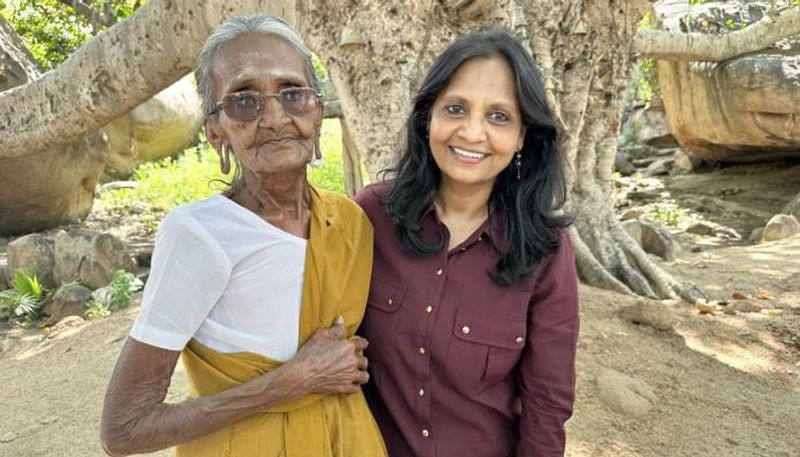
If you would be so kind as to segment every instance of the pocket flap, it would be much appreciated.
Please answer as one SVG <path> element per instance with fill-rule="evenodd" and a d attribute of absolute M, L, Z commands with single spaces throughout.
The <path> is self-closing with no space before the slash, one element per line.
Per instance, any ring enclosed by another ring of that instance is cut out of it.
<path fill-rule="evenodd" d="M 368 303 L 369 305 L 385 311 L 393 312 L 397 310 L 404 298 L 406 293 L 406 288 L 401 286 L 397 286 L 377 278 L 373 277 L 371 281 Z"/>
<path fill-rule="evenodd" d="M 458 309 L 453 331 L 456 338 L 466 341 L 509 349 L 520 349 L 524 346 L 526 338 L 526 317 L 510 315 L 498 314 L 482 310 L 472 309 Z"/>

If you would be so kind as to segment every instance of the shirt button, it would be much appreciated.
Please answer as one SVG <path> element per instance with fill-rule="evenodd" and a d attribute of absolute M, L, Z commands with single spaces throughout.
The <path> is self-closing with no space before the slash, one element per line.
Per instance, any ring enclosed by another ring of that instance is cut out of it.
<path fill-rule="evenodd" d="M 442 275 L 443 271 L 440 267 L 439 269 L 436 270 L 436 275 L 438 276 Z"/>
<path fill-rule="evenodd" d="M 469 326 L 466 325 L 461 328 L 462 335 L 463 334 L 469 334 L 471 330 Z"/>
<path fill-rule="evenodd" d="M 419 389 L 418 394 L 421 398 L 422 397 L 426 394 L 425 393 L 424 389 L 420 388 L 422 389 Z"/>
<path fill-rule="evenodd" d="M 430 434 L 428 430 L 427 429 L 423 429 L 422 432 L 422 436 L 425 437 L 429 437 Z"/>
<path fill-rule="evenodd" d="M 387 303 L 388 305 L 392 305 L 393 303 L 393 302 L 392 298 L 388 298 Z"/>
<path fill-rule="evenodd" d="M 515 340 L 516 343 L 519 344 L 523 343 L 524 339 L 523 337 L 519 336 L 517 336 Z"/>
<path fill-rule="evenodd" d="M 425 309 L 426 313 L 431 313 L 433 309 L 433 306 L 431 305 L 427 305 Z"/>
<path fill-rule="evenodd" d="M 421 347 L 419 349 L 419 354 L 424 355 L 426 354 L 426 352 L 425 348 Z"/>

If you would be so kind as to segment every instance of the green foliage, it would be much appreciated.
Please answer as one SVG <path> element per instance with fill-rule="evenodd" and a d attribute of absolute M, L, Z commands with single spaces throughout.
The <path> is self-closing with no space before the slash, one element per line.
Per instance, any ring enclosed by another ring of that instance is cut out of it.
<path fill-rule="evenodd" d="M 657 82 L 656 69 L 656 63 L 655 59 L 644 59 L 639 70 L 639 78 L 638 95 L 640 99 L 646 102 L 649 102 L 653 96 L 658 94 L 659 90 Z"/>
<path fill-rule="evenodd" d="M 14 271 L 12 281 L 12 288 L 11 290 L 0 293 L 0 309 L 8 316 L 15 316 L 28 321 L 35 319 L 37 317 L 43 301 L 45 297 L 46 290 L 39 281 L 34 271 L 20 268 Z"/>
<path fill-rule="evenodd" d="M 196 147 L 188 148 L 177 157 L 143 164 L 137 168 L 132 178 L 139 187 L 100 191 L 99 197 L 104 207 L 110 211 L 135 214 L 154 230 L 162 216 L 174 207 L 204 198 L 223 189 L 234 174 L 227 176 L 220 173 L 218 156 L 211 146 L 202 137 L 200 142 Z M 338 119 L 326 119 L 323 123 L 321 139 L 322 163 L 309 169 L 309 181 L 318 187 L 340 193 L 344 193 L 342 166 L 342 150 L 340 125 Z"/>
<path fill-rule="evenodd" d="M 649 205 L 648 206 L 648 216 L 650 219 L 662 222 L 670 226 L 676 227 L 685 222 L 692 219 L 689 209 L 682 208 L 675 203 L 654 203 Z"/>
<path fill-rule="evenodd" d="M 142 289 L 143 283 L 132 273 L 123 270 L 119 270 L 114 273 L 110 286 L 112 290 L 110 301 L 110 306 L 113 307 L 127 308 L 130 304 L 135 293 Z"/>
<path fill-rule="evenodd" d="M 201 139 L 198 145 L 185 150 L 175 158 L 166 158 L 160 161 L 144 163 L 137 168 L 132 179 L 138 183 L 138 187 L 131 189 L 103 190 L 98 197 L 106 208 L 118 212 L 139 214 L 140 218 L 151 221 L 157 226 L 157 219 L 174 207 L 210 196 L 214 190 L 223 188 L 226 177 L 220 172 L 217 154 L 205 140 Z"/>
<path fill-rule="evenodd" d="M 95 300 L 91 300 L 86 303 L 86 309 L 83 314 L 89 319 L 101 319 L 107 317 L 111 314 L 111 310 L 107 304 Z"/>
<path fill-rule="evenodd" d="M 314 69 L 315 74 L 318 80 L 322 81 L 323 80 L 328 79 L 328 74 L 327 70 L 321 60 L 316 54 L 312 54 L 312 62 Z"/>
<path fill-rule="evenodd" d="M 0 13 L 20 37 L 44 70 L 50 70 L 56 67 L 93 36 L 106 28 L 103 24 L 94 24 L 86 17 L 78 13 L 73 7 L 58 0 L 0 0 Z M 100 15 L 107 12 L 116 20 L 120 20 L 131 15 L 145 0 L 82 0 Z"/>
<path fill-rule="evenodd" d="M 310 168 L 308 172 L 309 182 L 320 188 L 340 193 L 344 193 L 344 188 L 342 164 L 342 136 L 340 123 L 338 119 L 326 119 L 323 123 L 322 131 L 320 141 L 320 146 L 323 156 L 323 162 Z"/>

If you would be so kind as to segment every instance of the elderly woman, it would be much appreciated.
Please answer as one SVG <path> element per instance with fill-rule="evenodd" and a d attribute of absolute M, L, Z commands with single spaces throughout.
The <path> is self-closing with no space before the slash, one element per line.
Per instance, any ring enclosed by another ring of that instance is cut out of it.
<path fill-rule="evenodd" d="M 370 340 L 371 380 L 366 392 L 391 456 L 550 457 L 565 453 L 564 422 L 571 416 L 574 394 L 576 340 L 578 332 L 577 274 L 566 229 L 570 221 L 556 213 L 564 202 L 565 186 L 558 144 L 558 124 L 547 102 L 542 82 L 530 55 L 509 32 L 489 30 L 460 37 L 435 60 L 417 94 L 407 124 L 405 151 L 397 167 L 394 180 L 369 186 L 355 198 L 371 218 L 375 231 L 375 260 L 367 314 L 361 333 Z"/>
<path fill-rule="evenodd" d="M 324 111 L 308 50 L 290 26 L 268 15 L 230 18 L 212 33 L 199 56 L 196 76 L 206 115 L 205 128 L 209 141 L 219 153 L 223 171 L 229 172 L 232 155 L 239 164 L 234 182 L 225 193 L 172 210 L 159 229 L 150 275 L 144 292 L 142 308 L 113 372 L 105 401 L 101 431 L 103 447 L 111 455 L 142 453 L 175 446 L 178 456 L 294 456 L 371 457 L 387 454 L 359 387 L 368 380 L 366 359 L 360 354 L 368 342 L 352 335 L 362 319 L 368 291 L 372 256 L 372 228 L 362 211 L 346 198 L 312 188 L 306 181 L 306 164 L 318 153 L 318 142 Z M 179 355 L 182 359 L 194 398 L 173 405 L 163 402 Z"/>

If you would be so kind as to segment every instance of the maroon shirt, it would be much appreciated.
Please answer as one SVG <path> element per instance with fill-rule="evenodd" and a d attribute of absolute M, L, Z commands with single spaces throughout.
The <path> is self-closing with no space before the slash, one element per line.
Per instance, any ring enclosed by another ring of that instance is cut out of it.
<path fill-rule="evenodd" d="M 565 444 L 564 423 L 572 413 L 575 379 L 575 356 L 578 327 L 577 279 L 571 245 L 566 234 L 562 235 L 558 251 L 544 260 L 531 277 L 505 288 L 495 284 L 487 273 L 494 268 L 499 257 L 496 246 L 503 246 L 502 236 L 487 222 L 458 247 L 418 259 L 405 253 L 395 237 L 394 225 L 380 199 L 388 193 L 391 184 L 381 183 L 362 190 L 355 198 L 368 215 L 375 229 L 374 263 L 367 312 L 360 332 L 368 339 L 371 382 L 364 388 L 391 457 L 446 457 L 563 456 Z M 447 246 L 449 233 L 432 208 L 422 219 L 423 239 L 433 240 L 441 233 Z"/>

